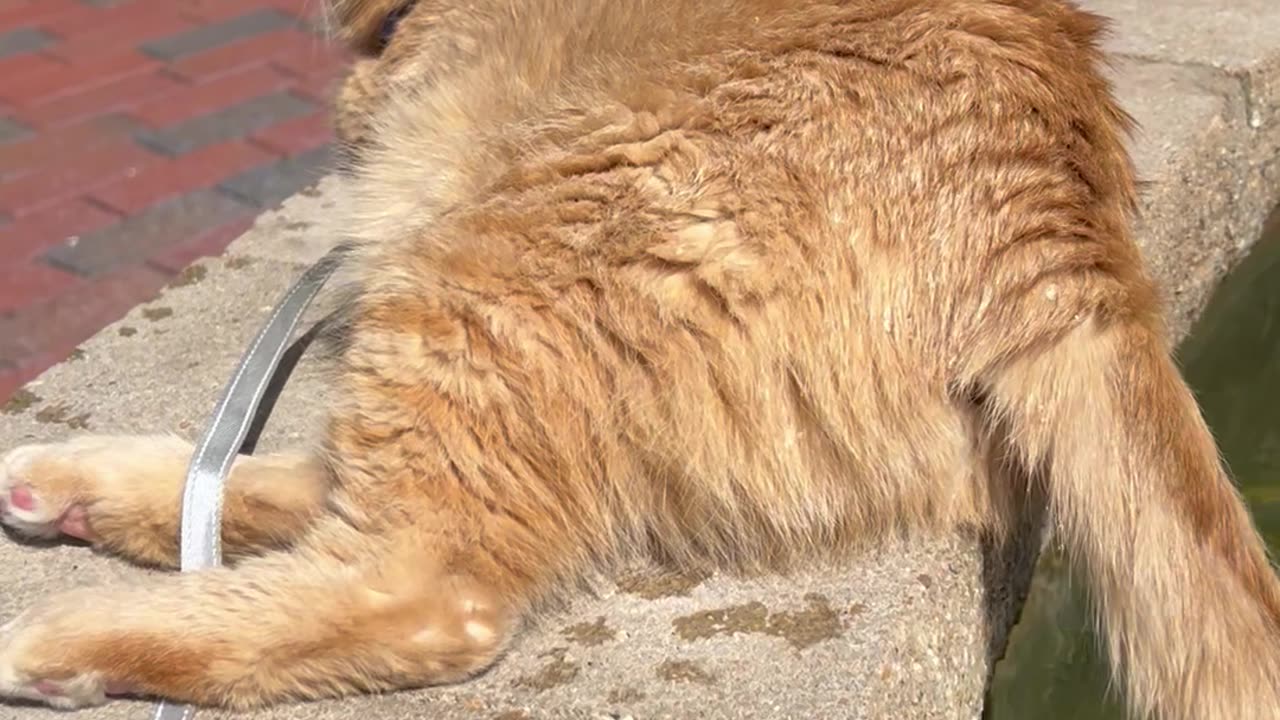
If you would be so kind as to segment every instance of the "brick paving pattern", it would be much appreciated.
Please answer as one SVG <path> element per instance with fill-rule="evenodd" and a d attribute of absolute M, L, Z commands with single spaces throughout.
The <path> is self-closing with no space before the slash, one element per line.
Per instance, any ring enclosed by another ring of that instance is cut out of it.
<path fill-rule="evenodd" d="M 263 211 L 321 176 L 329 161 L 328 99 L 346 56 L 325 42 L 314 15 L 318 0 L 0 0 L 0 405 L 23 383 L 70 355 L 78 344 L 157 292 L 195 259 L 219 253 Z"/>

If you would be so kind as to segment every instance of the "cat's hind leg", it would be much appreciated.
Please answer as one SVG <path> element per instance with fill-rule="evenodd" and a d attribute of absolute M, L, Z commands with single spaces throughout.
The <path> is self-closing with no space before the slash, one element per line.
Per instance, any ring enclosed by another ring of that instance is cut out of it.
<path fill-rule="evenodd" d="M 399 689 L 460 680 L 487 668 L 503 649 L 519 601 L 474 573 L 464 551 L 448 549 L 447 531 L 410 528 L 372 534 L 358 532 L 335 514 L 320 520 L 297 548 L 247 559 L 236 566 L 191 573 L 154 576 L 141 585 L 88 588 L 50 597 L 0 628 L 0 695 L 31 699 L 66 708 L 98 704 L 110 694 L 136 694 L 207 705 L 243 708 L 279 702 Z"/>

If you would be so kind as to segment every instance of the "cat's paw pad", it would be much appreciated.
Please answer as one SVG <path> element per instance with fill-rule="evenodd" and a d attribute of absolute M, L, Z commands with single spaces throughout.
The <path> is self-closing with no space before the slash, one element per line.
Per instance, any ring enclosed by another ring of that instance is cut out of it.
<path fill-rule="evenodd" d="M 86 508 L 75 501 L 77 479 L 74 464 L 76 459 L 72 453 L 61 453 L 58 445 L 30 445 L 17 448 L 0 459 L 0 522 L 24 535 L 41 538 L 54 538 L 64 535 L 84 540 L 92 540 L 93 536 Z"/>

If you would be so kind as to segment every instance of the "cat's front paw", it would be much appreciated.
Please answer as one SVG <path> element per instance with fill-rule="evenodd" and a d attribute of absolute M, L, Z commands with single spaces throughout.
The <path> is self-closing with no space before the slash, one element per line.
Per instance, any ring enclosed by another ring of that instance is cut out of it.
<path fill-rule="evenodd" d="M 57 617 L 58 612 L 32 609 L 11 620 L 0 629 L 0 697 L 14 698 L 40 702 L 56 708 L 72 709 L 104 704 L 109 694 L 123 694 L 122 689 L 107 682 L 99 672 L 77 672 L 68 661 L 69 638 L 63 637 L 66 627 L 75 627 L 74 618 Z M 83 632 L 92 632 L 91 626 L 85 625 Z"/>
<path fill-rule="evenodd" d="M 74 443 L 22 446 L 11 451 L 0 460 L 0 522 L 26 536 L 40 538 L 55 538 L 63 535 L 86 540 L 93 539 L 84 502 L 87 480 L 94 468 L 85 465 L 92 443 Z"/>

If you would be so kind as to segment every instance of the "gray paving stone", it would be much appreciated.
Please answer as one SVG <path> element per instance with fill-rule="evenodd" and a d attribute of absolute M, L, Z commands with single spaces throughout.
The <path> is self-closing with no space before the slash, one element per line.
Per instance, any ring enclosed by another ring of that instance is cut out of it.
<path fill-rule="evenodd" d="M 0 116 L 0 144 L 14 141 L 25 138 L 30 135 L 30 130 L 24 125 L 13 118 Z"/>
<path fill-rule="evenodd" d="M 219 187 L 239 199 L 263 209 L 274 207 L 301 190 L 319 181 L 330 167 L 332 162 L 330 147 L 324 146 L 280 161 L 276 163 L 248 170 L 221 183 Z"/>
<path fill-rule="evenodd" d="M 261 128 L 315 112 L 316 106 L 309 101 L 287 92 L 266 95 L 160 130 L 144 130 L 135 134 L 136 141 L 153 150 L 170 155 L 178 155 L 220 142 L 243 137 Z"/>
<path fill-rule="evenodd" d="M 166 60 L 172 60 L 211 49 L 253 36 L 296 25 L 297 20 L 288 14 L 275 10 L 261 10 L 236 17 L 221 23 L 202 26 L 198 28 L 143 43 L 140 47 L 142 51 L 154 57 Z"/>
<path fill-rule="evenodd" d="M 169 246 L 187 240 L 203 231 L 211 230 L 232 220 L 254 214 L 252 208 L 216 190 L 206 189 L 168 200 L 138 215 L 130 217 L 113 226 L 78 237 L 74 243 L 64 243 L 46 251 L 44 258 L 51 264 L 69 271 L 88 276 L 99 275 L 121 267 L 140 262 Z"/>
<path fill-rule="evenodd" d="M 53 43 L 56 39 L 44 31 L 34 28 L 18 28 L 0 33 L 0 59 L 15 55 L 37 51 Z"/>
<path fill-rule="evenodd" d="M 346 178 L 331 174 L 287 199 L 279 207 L 265 211 L 257 217 L 252 227 L 233 242 L 225 251 L 228 256 L 271 260 L 290 263 L 309 264 L 316 262 L 344 236 L 342 228 L 333 226 L 342 216 L 340 204 L 346 196 Z"/>

